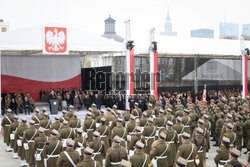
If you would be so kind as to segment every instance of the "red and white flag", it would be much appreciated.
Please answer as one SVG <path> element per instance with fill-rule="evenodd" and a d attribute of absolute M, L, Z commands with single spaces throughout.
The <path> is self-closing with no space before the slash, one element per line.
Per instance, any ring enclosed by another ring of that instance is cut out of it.
<path fill-rule="evenodd" d="M 202 104 L 205 104 L 206 98 L 206 84 L 204 87 L 202 98 Z"/>

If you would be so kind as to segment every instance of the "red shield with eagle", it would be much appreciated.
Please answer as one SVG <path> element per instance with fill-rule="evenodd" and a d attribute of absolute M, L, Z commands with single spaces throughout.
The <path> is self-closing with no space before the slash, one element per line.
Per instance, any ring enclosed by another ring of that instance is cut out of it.
<path fill-rule="evenodd" d="M 67 52 L 67 33 L 66 28 L 60 27 L 45 27 L 45 52 L 50 53 L 55 53 L 53 54 L 59 53 L 63 53 Z"/>

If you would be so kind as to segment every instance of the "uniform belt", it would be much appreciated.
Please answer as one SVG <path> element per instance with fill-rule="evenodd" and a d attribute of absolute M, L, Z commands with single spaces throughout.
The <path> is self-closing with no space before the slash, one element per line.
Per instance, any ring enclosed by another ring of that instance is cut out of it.
<path fill-rule="evenodd" d="M 34 140 L 27 140 L 25 141 L 29 143 L 34 142 Z"/>
<path fill-rule="evenodd" d="M 189 125 L 185 125 L 184 128 L 191 127 Z"/>
<path fill-rule="evenodd" d="M 163 128 L 165 127 L 157 127 L 158 131 L 159 130 Z"/>
<path fill-rule="evenodd" d="M 151 139 L 155 138 L 155 136 L 145 136 L 146 139 Z"/>
<path fill-rule="evenodd" d="M 170 144 L 174 143 L 174 141 L 167 141 L 166 143 Z"/>
<path fill-rule="evenodd" d="M 230 161 L 228 160 L 221 160 L 218 162 L 222 163 L 226 163 Z"/>
<path fill-rule="evenodd" d="M 120 165 L 122 163 L 120 162 L 110 162 L 111 165 Z"/>
<path fill-rule="evenodd" d="M 92 154 L 96 155 L 100 155 L 102 153 L 100 152 L 97 152 Z"/>
<path fill-rule="evenodd" d="M 44 129 L 44 131 L 49 131 L 51 129 Z"/>
<path fill-rule="evenodd" d="M 60 154 L 56 154 L 58 155 L 48 155 L 49 158 L 54 158 L 59 157 Z"/>
<path fill-rule="evenodd" d="M 131 132 L 130 131 L 129 135 L 133 135 L 137 133 Z"/>
<path fill-rule="evenodd" d="M 23 137 L 19 136 L 18 136 L 21 140 Z"/>
<path fill-rule="evenodd" d="M 230 147 L 234 147 L 234 144 L 230 144 Z"/>
<path fill-rule="evenodd" d="M 108 135 L 104 135 L 100 136 L 100 138 L 108 137 L 106 136 Z"/>
<path fill-rule="evenodd" d="M 199 150 L 196 152 L 201 153 L 203 152 L 203 150 Z"/>
<path fill-rule="evenodd" d="M 41 125 L 39 123 L 37 124 L 33 124 L 36 125 Z"/>
<path fill-rule="evenodd" d="M 88 131 L 93 131 L 95 129 L 85 129 Z"/>
<path fill-rule="evenodd" d="M 5 125 L 5 127 L 9 127 L 11 125 Z"/>
<path fill-rule="evenodd" d="M 44 149 L 37 149 L 38 151 L 42 151 Z"/>
<path fill-rule="evenodd" d="M 167 158 L 167 154 L 166 156 L 156 156 L 156 160 L 160 159 L 164 159 Z"/>
<path fill-rule="evenodd" d="M 190 159 L 192 160 L 187 160 L 187 163 L 194 162 L 194 159 Z"/>

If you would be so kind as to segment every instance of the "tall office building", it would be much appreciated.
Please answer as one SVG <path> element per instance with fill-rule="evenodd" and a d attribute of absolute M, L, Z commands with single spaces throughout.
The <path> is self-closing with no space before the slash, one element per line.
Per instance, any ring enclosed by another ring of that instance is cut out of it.
<path fill-rule="evenodd" d="M 245 40 L 250 40 L 250 24 L 243 24 L 242 27 L 242 35 L 244 36 Z"/>
<path fill-rule="evenodd" d="M 169 10 L 168 9 L 166 20 L 165 19 L 164 31 L 160 33 L 160 35 L 173 36 L 177 36 L 177 32 L 173 32 L 172 29 L 172 24 L 171 19 L 169 14 Z"/>
<path fill-rule="evenodd" d="M 224 23 L 220 23 L 220 38 L 223 39 L 237 39 L 235 40 L 239 39 L 239 24 L 235 23 L 231 23 L 223 22 Z"/>
<path fill-rule="evenodd" d="M 214 30 L 210 29 L 204 29 L 206 28 L 202 29 L 199 29 L 191 30 L 191 35 L 190 33 L 191 37 L 200 38 L 214 38 Z"/>

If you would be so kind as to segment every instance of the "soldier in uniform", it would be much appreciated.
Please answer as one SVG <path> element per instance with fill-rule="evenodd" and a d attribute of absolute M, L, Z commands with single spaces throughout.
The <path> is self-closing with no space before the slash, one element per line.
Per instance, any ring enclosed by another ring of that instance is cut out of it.
<path fill-rule="evenodd" d="M 93 139 L 90 143 L 89 141 L 88 147 L 89 147 L 94 150 L 93 155 L 93 159 L 100 162 L 101 166 L 103 166 L 103 161 L 105 154 L 105 149 L 104 144 L 102 140 L 100 140 L 100 133 L 96 131 L 93 134 Z"/>
<path fill-rule="evenodd" d="M 130 121 L 127 125 L 126 128 L 127 134 L 131 136 L 135 134 L 136 122 L 135 121 L 136 117 L 132 115 L 131 114 Z"/>
<path fill-rule="evenodd" d="M 195 159 L 197 154 L 197 146 L 196 148 L 195 144 L 191 143 L 190 138 L 190 134 L 189 134 L 185 132 L 184 132 L 181 137 L 182 137 L 181 140 L 182 140 L 182 144 L 178 149 L 176 157 L 177 160 L 179 156 L 183 157 L 183 158 L 187 159 L 187 167 L 196 167 Z"/>
<path fill-rule="evenodd" d="M 212 146 L 219 146 L 219 141 L 220 143 L 219 138 L 220 140 L 219 136 L 221 135 L 221 130 L 224 124 L 224 113 L 222 112 L 220 112 L 220 114 L 219 118 L 216 122 L 215 133 L 214 137 L 215 136 L 216 143 Z"/>
<path fill-rule="evenodd" d="M 96 117 L 100 115 L 100 114 L 96 107 L 96 104 L 93 103 L 92 106 L 92 113 L 95 119 L 96 118 L 98 118 Z"/>
<path fill-rule="evenodd" d="M 26 126 L 27 118 L 24 117 L 21 119 L 22 121 L 21 125 L 17 128 L 17 130 L 15 134 L 15 139 L 17 142 L 17 148 L 18 156 L 20 157 L 21 161 L 21 166 L 25 166 L 26 164 L 24 160 L 25 156 L 25 152 L 23 146 L 22 140 L 24 132 L 24 131 L 28 129 L 28 128 L 27 124 Z"/>
<path fill-rule="evenodd" d="M 148 118 L 148 124 L 144 129 L 142 134 L 145 138 L 145 153 L 149 154 L 151 149 L 151 146 L 155 139 L 156 129 L 157 129 L 153 124 L 154 121 L 153 118 Z"/>
<path fill-rule="evenodd" d="M 41 119 L 39 112 L 40 112 L 40 111 L 37 107 L 35 110 L 35 114 L 33 115 L 31 119 L 35 121 L 35 126 L 38 130 L 39 126 Z"/>
<path fill-rule="evenodd" d="M 226 163 L 228 164 L 225 165 L 225 167 L 243 167 L 243 165 L 237 160 L 240 155 L 240 151 L 235 148 L 233 148 L 230 153 L 229 157 L 230 161 Z"/>
<path fill-rule="evenodd" d="M 72 139 L 68 139 L 66 143 L 66 150 L 61 153 L 60 153 L 59 157 L 57 161 L 57 167 L 75 167 L 78 162 L 80 162 L 80 157 L 77 151 L 74 150 L 73 147 L 75 143 Z"/>
<path fill-rule="evenodd" d="M 81 121 L 77 118 L 78 114 L 75 112 L 74 111 L 73 117 L 69 122 L 69 127 L 73 128 L 75 131 L 76 129 L 81 127 Z"/>
<path fill-rule="evenodd" d="M 148 113 L 144 112 L 143 111 L 142 116 L 139 121 L 139 126 L 141 127 L 145 127 L 147 124 L 147 114 Z"/>
<path fill-rule="evenodd" d="M 101 125 L 98 127 L 97 127 L 96 131 L 100 133 L 100 139 L 104 142 L 104 146 L 105 152 L 106 154 L 108 147 L 109 149 L 108 133 L 109 135 L 109 128 L 106 124 L 105 126 L 106 119 L 107 118 L 103 117 L 101 119 Z"/>
<path fill-rule="evenodd" d="M 10 125 L 9 129 L 10 139 L 10 145 L 11 147 L 14 151 L 13 157 L 14 159 L 18 158 L 17 151 L 17 147 L 15 138 L 15 134 L 17 130 L 17 129 L 20 125 L 20 123 L 18 121 L 18 116 L 16 115 L 14 115 L 14 122 Z"/>
<path fill-rule="evenodd" d="M 158 133 L 159 133 L 165 129 L 165 125 L 167 121 L 167 119 L 164 115 L 165 111 L 162 109 L 160 109 L 159 112 L 159 116 L 156 118 L 155 123 L 154 123 L 157 128 Z"/>
<path fill-rule="evenodd" d="M 14 119 L 13 115 L 11 113 L 11 109 L 7 109 L 7 115 L 2 119 L 1 126 L 3 127 L 4 143 L 8 144 L 7 145 L 7 149 L 6 150 L 7 152 L 12 151 L 12 150 L 9 145 L 10 143 L 10 139 L 9 128 L 12 123 L 13 123 Z"/>
<path fill-rule="evenodd" d="M 243 143 L 246 148 L 249 144 L 250 146 L 250 114 L 246 115 L 248 116 L 248 119 L 244 122 L 243 126 L 244 138 Z"/>
<path fill-rule="evenodd" d="M 79 129 L 76 129 L 76 135 L 74 139 L 75 143 L 74 145 L 74 149 L 79 153 L 81 159 L 83 158 L 82 155 L 83 155 L 84 147 L 85 149 L 87 145 L 87 141 L 86 140 L 82 135 L 83 130 L 81 128 L 77 128 Z"/>
<path fill-rule="evenodd" d="M 142 128 L 138 126 L 137 126 L 135 130 L 135 135 L 132 136 L 131 139 L 128 139 L 129 143 L 128 144 L 127 150 L 128 148 L 128 152 L 130 152 L 130 150 L 134 150 L 135 145 L 137 141 L 139 141 L 143 143 L 145 146 L 145 138 L 141 136 Z"/>
<path fill-rule="evenodd" d="M 169 143 L 169 148 L 170 150 L 168 156 L 167 154 L 168 158 L 168 165 L 172 167 L 174 164 L 176 160 L 175 161 L 177 149 L 176 148 L 176 144 L 178 140 L 178 136 L 176 132 L 173 128 L 173 122 L 169 121 L 167 121 L 166 125 L 166 129 L 167 130 L 163 131 L 166 135 L 166 139 L 165 140 L 168 145 Z"/>
<path fill-rule="evenodd" d="M 38 130 L 38 134 L 39 136 L 34 139 L 34 142 L 32 148 L 35 152 L 35 157 L 34 155 L 35 159 L 36 165 L 38 167 L 44 167 L 44 156 L 43 158 L 42 154 L 43 156 L 44 146 L 48 140 L 48 138 L 44 133 L 44 128 L 40 127 Z"/>
<path fill-rule="evenodd" d="M 41 111 L 40 116 L 41 120 L 45 119 L 44 118 L 44 114 L 46 113 L 46 108 L 44 106 L 42 109 L 42 113 Z"/>
<path fill-rule="evenodd" d="M 61 118 L 60 117 L 60 122 L 63 123 L 63 121 L 69 121 L 69 117 L 67 115 L 67 111 L 66 110 L 62 110 L 62 114 L 63 114 Z"/>
<path fill-rule="evenodd" d="M 176 132 L 178 136 L 178 140 L 176 144 L 176 149 L 178 149 L 178 147 L 182 144 L 181 141 L 181 137 L 180 137 L 182 134 L 184 130 L 184 125 L 180 122 L 182 122 L 182 118 L 181 117 L 177 117 L 176 119 L 176 123 L 177 124 L 173 125 L 173 128 Z"/>
<path fill-rule="evenodd" d="M 18 108 L 19 113 L 23 113 L 23 100 L 21 96 L 20 97 L 18 96 L 16 100 L 17 106 L 17 110 Z"/>
<path fill-rule="evenodd" d="M 106 158 L 105 167 L 119 167 L 121 164 L 122 159 L 128 160 L 128 158 L 126 150 L 123 146 L 120 145 L 121 141 L 121 138 L 119 136 L 115 136 L 113 140 L 112 147 L 109 148 L 106 154 Z"/>
<path fill-rule="evenodd" d="M 208 115 L 206 114 L 204 114 L 203 117 L 202 116 L 204 122 L 203 125 L 205 127 L 205 131 L 206 143 L 207 147 L 206 145 L 206 152 L 208 152 L 210 148 L 210 138 L 211 128 L 211 124 L 208 120 Z"/>
<path fill-rule="evenodd" d="M 150 152 L 150 159 L 154 159 L 153 158 L 156 160 L 157 164 L 158 167 L 165 167 L 169 165 L 168 163 L 168 159 L 167 155 L 169 155 L 170 151 L 169 144 L 167 144 L 165 143 L 166 135 L 164 132 L 161 132 L 158 137 L 159 137 L 158 140 L 158 144 L 157 142 L 156 146 L 152 145 L 153 146 Z"/>
<path fill-rule="evenodd" d="M 40 121 L 40 126 L 44 128 L 45 130 L 46 137 L 47 136 L 49 136 L 50 127 L 51 123 L 51 120 L 49 118 L 49 114 L 50 113 L 46 112 L 42 115 L 44 115 L 44 119 Z"/>
<path fill-rule="evenodd" d="M 100 115 L 95 118 L 96 122 L 97 123 L 101 123 L 101 118 L 105 117 L 104 116 L 105 111 L 104 110 L 100 110 Z"/>
<path fill-rule="evenodd" d="M 121 162 L 121 167 L 131 167 L 131 162 L 127 161 L 123 159 Z"/>
<path fill-rule="evenodd" d="M 206 138 L 202 135 L 204 134 L 204 130 L 202 128 L 198 127 L 195 131 L 195 134 L 192 140 L 191 141 L 192 143 L 196 145 L 198 151 L 197 151 L 199 158 L 199 164 L 198 162 L 197 167 L 202 167 L 206 166 L 206 156 L 205 158 L 206 152 Z"/>
<path fill-rule="evenodd" d="M 93 133 L 96 129 L 96 124 L 94 119 L 92 119 L 92 113 L 90 112 L 89 111 L 86 115 L 86 120 L 84 122 L 83 127 L 83 131 L 87 133 L 87 141 L 91 141 L 92 139 L 92 135 Z"/>
<path fill-rule="evenodd" d="M 110 111 L 112 111 L 111 114 L 113 114 L 116 118 L 117 114 L 116 116 L 118 110 L 117 109 L 117 105 L 113 105 L 113 110 Z"/>
<path fill-rule="evenodd" d="M 73 109 L 74 108 L 73 105 L 70 105 L 69 108 L 69 112 L 68 110 L 67 115 L 69 118 L 70 120 L 72 117 L 74 112 Z"/>
<path fill-rule="evenodd" d="M 231 114 L 227 114 L 226 117 L 226 119 L 224 123 L 223 127 L 221 131 L 220 138 L 220 142 L 222 138 L 226 132 L 226 127 L 227 123 L 229 123 L 233 124 L 232 115 Z"/>
<path fill-rule="evenodd" d="M 59 140 L 58 139 L 58 131 L 53 129 L 50 134 L 49 144 L 45 146 L 43 153 L 44 155 L 43 154 L 45 161 L 44 159 L 45 166 L 50 167 L 54 167 L 57 162 L 58 159 L 60 154 L 63 150 L 62 142 Z"/>
<path fill-rule="evenodd" d="M 125 149 L 125 143 L 127 140 L 127 135 L 126 128 L 123 127 L 122 124 L 124 120 L 122 118 L 118 118 L 116 122 L 116 127 L 112 130 L 111 134 L 111 138 L 112 140 L 115 136 L 119 136 L 121 140 L 121 147 L 122 145 Z"/>
<path fill-rule="evenodd" d="M 224 166 L 226 163 L 227 162 L 228 162 L 229 155 L 230 139 L 226 137 L 223 137 L 221 141 L 221 146 L 219 150 L 217 150 L 216 157 L 215 155 L 214 161 L 216 165 L 216 167 Z"/>
<path fill-rule="evenodd" d="M 111 113 L 111 108 L 108 107 L 107 110 L 107 114 L 105 116 L 106 120 L 105 124 L 108 126 L 110 125 L 110 121 L 112 124 L 112 122 L 115 118 L 116 117 L 112 114 Z"/>
<path fill-rule="evenodd" d="M 142 142 L 138 141 L 137 141 L 135 145 L 135 153 L 130 159 L 130 160 L 132 167 L 148 167 L 148 166 L 150 163 L 150 159 L 149 155 L 148 155 L 143 152 L 144 144 Z"/>
<path fill-rule="evenodd" d="M 123 117 L 125 121 L 126 124 L 128 121 L 129 121 L 131 113 L 130 115 L 130 108 L 126 108 L 126 112 L 123 116 Z"/>
<path fill-rule="evenodd" d="M 34 142 L 34 138 L 38 136 L 38 131 L 35 127 L 35 125 L 34 127 L 35 122 L 34 120 L 30 120 L 29 122 L 29 126 L 30 125 L 28 129 L 24 131 L 23 137 L 22 141 L 25 152 L 25 156 L 26 162 L 30 165 L 28 166 L 33 166 L 34 162 L 34 151 L 35 151 L 32 147 Z"/>
<path fill-rule="evenodd" d="M 54 129 L 58 131 L 62 130 L 61 129 L 63 124 L 60 122 L 60 116 L 58 115 L 56 116 L 55 117 L 55 122 L 51 124 L 50 131 L 52 131 Z"/>
<path fill-rule="evenodd" d="M 110 127 L 110 131 L 113 130 L 114 127 L 116 127 L 116 123 L 118 118 L 119 118 L 123 119 L 123 123 L 122 121 L 122 126 L 125 127 L 125 120 L 124 120 L 122 116 L 122 114 L 121 110 L 119 110 L 116 112 L 116 116 L 117 115 L 115 119 L 112 120 L 112 123 Z"/>
<path fill-rule="evenodd" d="M 149 110 L 143 111 L 147 113 L 147 118 L 153 117 L 154 113 L 153 107 L 151 103 L 148 104 L 148 109 Z"/>
<path fill-rule="evenodd" d="M 234 147 L 235 145 L 237 136 L 236 135 L 232 130 L 233 129 L 233 125 L 231 123 L 227 123 L 226 128 L 226 134 L 225 132 L 224 136 L 230 139 L 230 147 Z"/>
<path fill-rule="evenodd" d="M 172 110 L 173 109 L 167 108 L 166 111 L 166 115 L 167 121 L 175 122 L 175 118 L 174 115 L 171 114 Z"/>
<path fill-rule="evenodd" d="M 138 104 L 139 103 L 135 102 L 135 107 L 132 112 L 132 114 L 138 118 L 141 118 L 142 112 L 140 108 L 139 109 Z"/>
<path fill-rule="evenodd" d="M 74 139 L 74 130 L 68 126 L 68 121 L 64 121 L 63 124 L 63 126 L 59 134 L 59 135 L 58 139 L 61 140 L 62 140 L 63 146 L 64 147 L 66 147 L 66 140 L 69 139 Z"/>
<path fill-rule="evenodd" d="M 236 120 L 235 127 L 234 125 L 236 136 L 237 134 L 236 141 L 236 148 L 241 151 L 242 147 L 243 130 L 243 124 L 242 119 L 244 118 L 240 115 L 238 115 L 236 116 Z"/>
<path fill-rule="evenodd" d="M 189 115 L 189 110 L 185 109 L 183 111 L 182 122 L 183 126 L 184 124 L 184 132 L 191 134 L 192 134 L 190 126 L 192 122 L 192 120 L 189 116 L 188 113 Z"/>
<path fill-rule="evenodd" d="M 101 163 L 100 165 L 99 161 L 96 161 L 91 158 L 93 155 L 94 150 L 88 147 L 86 149 L 85 147 L 84 154 L 84 160 L 76 165 L 78 166 L 76 167 L 101 167 Z"/>

